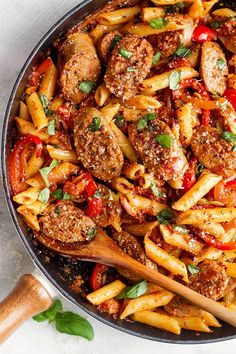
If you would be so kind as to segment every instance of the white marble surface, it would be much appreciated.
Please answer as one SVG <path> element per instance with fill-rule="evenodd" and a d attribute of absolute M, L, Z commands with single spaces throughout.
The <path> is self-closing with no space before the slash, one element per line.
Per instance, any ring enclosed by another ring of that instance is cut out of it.
<path fill-rule="evenodd" d="M 170 345 L 144 340 L 121 333 L 102 324 L 83 313 L 63 299 L 64 308 L 77 311 L 88 318 L 94 326 L 95 332 L 95 339 L 91 342 L 75 337 L 58 334 L 53 327 L 46 323 L 38 324 L 29 319 L 0 349 L 1 354 L 76 354 L 80 353 L 95 354 L 107 354 L 111 352 L 115 354 L 140 354 L 146 352 L 163 354 L 167 352 L 171 354 L 206 354 L 210 351 L 216 354 L 231 354 L 235 353 L 236 340 L 216 344 L 188 346 L 176 345 Z M 10 0 L 0 0 L 0 7 L 0 93 L 1 123 L 2 125 L 3 113 L 13 84 L 20 69 L 31 50 L 44 33 L 66 12 L 79 2 L 75 0 Z M 7 294 L 21 274 L 33 271 L 34 265 L 26 253 L 13 227 L 1 191 L 0 206 L 0 299 Z"/>

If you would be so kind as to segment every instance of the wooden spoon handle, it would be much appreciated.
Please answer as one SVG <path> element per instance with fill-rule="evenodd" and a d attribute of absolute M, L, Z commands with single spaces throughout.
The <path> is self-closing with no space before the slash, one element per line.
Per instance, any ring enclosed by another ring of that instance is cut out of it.
<path fill-rule="evenodd" d="M 37 279 L 33 275 L 27 274 L 21 277 L 12 291 L 0 304 L 0 341 L 1 343 L 5 341 L 24 321 L 38 313 L 42 312 L 49 308 L 52 302 L 52 298 L 47 291 Z"/>

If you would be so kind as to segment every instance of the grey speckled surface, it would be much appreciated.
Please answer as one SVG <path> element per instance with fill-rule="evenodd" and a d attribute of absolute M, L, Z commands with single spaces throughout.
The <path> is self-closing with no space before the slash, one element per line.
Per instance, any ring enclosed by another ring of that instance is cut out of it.
<path fill-rule="evenodd" d="M 216 354 L 231 354 L 235 353 L 234 347 L 236 340 L 217 344 L 194 346 L 181 346 L 169 345 L 151 342 L 126 335 L 110 328 L 90 318 L 95 330 L 95 339 L 91 342 L 81 339 L 56 333 L 55 329 L 47 324 L 37 324 L 31 320 L 27 321 L 0 349 L 1 354 L 76 354 L 80 353 L 95 354 L 140 354 L 146 352 L 163 354 L 167 352 L 178 354 L 207 354 L 210 350 Z M 40 0 L 10 0 L 0 0 L 0 26 L 1 30 L 0 43 L 0 105 L 1 109 L 0 120 L 1 127 L 6 104 L 15 79 L 20 69 L 31 50 L 37 42 L 50 27 L 55 22 L 66 12 L 79 2 L 75 0 Z M 13 226 L 3 196 L 2 183 L 0 189 L 0 300 L 7 294 L 21 274 L 33 271 L 34 266 L 17 236 Z M 74 306 L 63 300 L 65 308 L 77 311 Z"/>

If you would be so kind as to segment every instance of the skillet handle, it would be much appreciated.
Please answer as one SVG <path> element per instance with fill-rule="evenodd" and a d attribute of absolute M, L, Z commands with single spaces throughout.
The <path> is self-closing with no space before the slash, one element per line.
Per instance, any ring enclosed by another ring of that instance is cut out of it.
<path fill-rule="evenodd" d="M 18 281 L 16 285 L 12 291 L 0 304 L 0 343 L 2 343 L 25 321 L 31 317 L 39 313 L 48 309 L 52 303 L 52 299 L 50 295 L 40 281 L 36 279 L 33 275 L 29 274 L 24 274 Z"/>

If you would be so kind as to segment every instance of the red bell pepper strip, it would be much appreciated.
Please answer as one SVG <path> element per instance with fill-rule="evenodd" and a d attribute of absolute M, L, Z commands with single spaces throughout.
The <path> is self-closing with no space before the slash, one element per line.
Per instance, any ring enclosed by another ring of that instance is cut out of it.
<path fill-rule="evenodd" d="M 203 43 L 207 41 L 209 41 L 216 40 L 217 36 L 216 32 L 212 29 L 204 25 L 198 25 L 194 30 L 192 36 L 192 41 L 194 42 Z"/>
<path fill-rule="evenodd" d="M 108 270 L 108 266 L 101 264 L 97 263 L 93 269 L 89 280 L 92 290 L 95 291 L 104 286 L 105 284 L 106 278 L 104 273 Z"/>
<path fill-rule="evenodd" d="M 183 178 L 182 186 L 184 193 L 188 191 L 196 182 L 196 174 L 197 164 L 197 160 L 198 159 L 194 158 L 190 160 L 189 167 L 186 171 Z"/>
<path fill-rule="evenodd" d="M 89 197 L 88 200 L 88 206 L 85 210 L 86 215 L 90 217 L 94 217 L 98 216 L 101 212 L 103 207 L 102 198 L 100 197 Z"/>
<path fill-rule="evenodd" d="M 236 90 L 232 88 L 227 88 L 224 94 L 224 95 L 226 98 L 231 104 L 236 111 Z"/>
<path fill-rule="evenodd" d="M 223 250 L 232 250 L 236 249 L 236 243 L 234 242 L 230 242 L 224 243 L 220 241 L 214 237 L 208 234 L 209 233 L 202 232 L 200 232 L 196 235 L 199 236 L 207 245 L 212 246 L 218 249 Z"/>
<path fill-rule="evenodd" d="M 73 117 L 70 110 L 66 105 L 63 105 L 56 109 L 56 115 L 59 115 L 68 128 L 73 129 L 74 121 L 73 122 Z"/>
<path fill-rule="evenodd" d="M 48 70 L 52 63 L 52 61 L 50 57 L 48 57 L 34 70 L 33 71 L 29 78 L 29 83 L 30 85 L 35 86 L 39 85 L 39 80 L 40 76 L 46 72 Z"/>
<path fill-rule="evenodd" d="M 236 180 L 231 180 L 233 181 L 229 181 L 225 183 L 225 186 L 228 187 L 236 187 Z"/>
<path fill-rule="evenodd" d="M 96 191 L 97 187 L 95 182 L 94 181 L 90 173 L 88 172 L 84 172 L 83 174 L 83 178 L 85 181 L 85 188 L 84 190 L 86 194 L 88 197 L 92 197 Z"/>
<path fill-rule="evenodd" d="M 35 145 L 36 153 L 36 157 L 40 157 L 42 153 L 42 148 L 43 150 L 41 139 L 35 136 L 31 135 L 26 135 L 17 140 L 17 141 L 12 150 L 10 157 L 10 179 L 11 185 L 13 192 L 14 195 L 24 190 L 25 186 L 24 178 L 25 170 L 24 172 L 25 166 L 24 156 L 24 152 L 29 146 L 29 145 L 33 144 Z"/>

